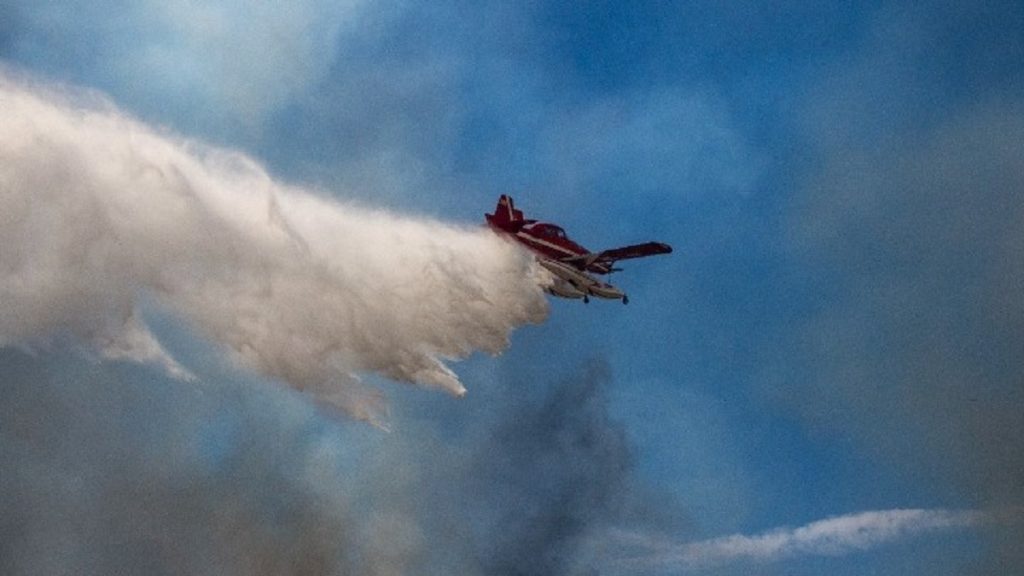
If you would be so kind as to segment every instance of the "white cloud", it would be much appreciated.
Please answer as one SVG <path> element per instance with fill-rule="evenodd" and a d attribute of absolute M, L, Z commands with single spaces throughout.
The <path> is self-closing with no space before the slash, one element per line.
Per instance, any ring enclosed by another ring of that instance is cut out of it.
<path fill-rule="evenodd" d="M 24 3 L 16 9 L 18 29 L 10 56 L 21 62 L 60 77 L 78 78 L 116 94 L 118 100 L 152 117 L 180 124 L 191 124 L 215 134 L 259 133 L 269 117 L 314 86 L 330 71 L 344 35 L 361 27 L 363 0 L 305 0 L 285 3 L 265 1 L 219 0 L 209 1 L 173 0 L 124 3 L 110 0 L 86 3 L 57 0 L 45 3 Z"/>
<path fill-rule="evenodd" d="M 611 536 L 624 553 L 612 563 L 625 571 L 664 568 L 708 568 L 736 562 L 770 562 L 798 556 L 826 555 L 833 556 L 869 549 L 895 541 L 931 532 L 975 527 L 992 519 L 987 513 L 971 510 L 918 509 L 896 509 L 880 511 L 869 511 L 817 521 L 797 528 L 780 528 L 752 536 L 738 534 L 689 543 L 681 543 L 662 537 L 630 532 L 616 532 Z"/>
<path fill-rule="evenodd" d="M 206 105 L 230 114 L 246 126 L 256 126 L 271 112 L 320 78 L 327 70 L 333 60 L 339 35 L 350 26 L 355 26 L 359 2 L 355 0 L 340 2 L 241 2 L 230 0 L 212 3 L 189 0 L 148 2 L 139 18 L 150 26 L 142 48 L 125 54 L 120 64 L 128 73 L 156 81 L 158 89 L 172 87 L 204 96 Z"/>

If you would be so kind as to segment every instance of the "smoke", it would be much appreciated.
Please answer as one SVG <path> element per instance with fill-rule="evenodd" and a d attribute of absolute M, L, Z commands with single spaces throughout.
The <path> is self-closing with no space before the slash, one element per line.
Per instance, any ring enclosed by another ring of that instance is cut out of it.
<path fill-rule="evenodd" d="M 597 363 L 553 383 L 502 378 L 483 394 L 466 398 L 470 411 L 438 398 L 432 419 L 419 425 L 407 417 L 400 433 L 386 434 L 318 417 L 313 408 L 277 387 L 231 382 L 206 391 L 134 364 L 90 364 L 70 354 L 56 362 L 11 350 L 1 350 L 5 376 L 0 382 L 0 476 L 0 572 L 7 574 L 65 573 L 98 574 L 429 574 L 506 575 L 591 574 L 606 561 L 593 546 L 609 526 L 654 524 L 659 515 L 676 517 L 671 502 L 650 499 L 639 486 L 624 425 L 609 416 L 608 368 Z M 454 422 L 460 433 L 447 437 L 437 429 L 438 422 Z M 523 398 L 522 386 L 549 389 L 532 399 Z M 511 401 L 497 403 L 486 395 L 506 395 Z"/>
<path fill-rule="evenodd" d="M 445 574 L 538 576 L 595 573 L 607 560 L 595 546 L 610 526 L 637 525 L 651 526 L 678 512 L 670 501 L 654 500 L 635 475 L 633 448 L 627 440 L 626 427 L 611 416 L 606 391 L 611 375 L 604 362 L 591 362 L 568 377 L 551 382 L 508 378 L 500 383 L 508 397 L 468 400 L 483 405 L 460 411 L 458 434 L 446 438 L 431 428 L 412 434 L 403 424 L 403 433 L 385 436 L 385 446 L 375 451 L 386 456 L 367 473 L 366 490 L 355 492 L 354 499 L 376 503 L 369 519 L 361 524 L 359 549 L 366 552 L 362 566 L 367 574 Z M 548 388 L 539 398 L 526 399 L 520 390 L 524 386 Z"/>
<path fill-rule="evenodd" d="M 865 452 L 878 456 L 926 484 L 952 486 L 972 505 L 990 509 L 1024 505 L 1024 413 L 1019 409 L 1023 391 L 1017 360 L 1024 340 L 1021 252 L 1024 241 L 1019 224 L 1024 208 L 1019 192 L 1024 183 L 1021 144 L 1024 133 L 1024 107 L 990 102 L 930 132 L 927 142 L 909 150 L 845 155 L 823 175 L 803 218 L 810 223 L 799 230 L 799 245 L 826 272 L 841 277 L 846 287 L 825 311 L 802 326 L 792 358 L 809 363 L 811 376 L 779 397 L 817 429 L 851 434 Z M 1007 543 L 993 542 L 991 565 L 978 570 L 982 575 L 1020 571 L 1024 566 L 1022 526 L 1013 524 L 1000 531 Z"/>
<path fill-rule="evenodd" d="M 484 575 L 544 575 L 587 573 L 585 544 L 606 524 L 624 520 L 630 512 L 631 498 L 635 496 L 632 449 L 627 441 L 624 427 L 610 418 L 605 390 L 610 379 L 609 368 L 602 363 L 592 363 L 577 375 L 563 381 L 540 403 L 523 405 L 515 410 L 491 432 L 489 442 L 477 452 L 471 468 L 481 473 L 472 476 L 471 490 L 492 495 L 478 501 L 478 516 L 484 517 L 485 534 L 503 535 L 485 544 L 486 554 L 481 554 Z M 502 454 L 502 458 L 494 459 L 490 453 Z"/>
<path fill-rule="evenodd" d="M 39 348 L 67 335 L 109 358 L 161 364 L 170 374 L 187 379 L 191 373 L 171 356 L 146 325 L 143 301 L 174 314 L 245 367 L 312 393 L 359 419 L 374 420 L 383 406 L 379 395 L 359 382 L 358 373 L 369 372 L 462 395 L 466 390 L 443 360 L 463 358 L 478 349 L 493 354 L 507 346 L 510 329 L 545 318 L 546 303 L 539 285 L 541 277 L 531 259 L 482 228 L 470 229 L 347 205 L 274 181 L 253 161 L 241 155 L 188 141 L 130 119 L 100 97 L 34 85 L 6 74 L 0 75 L 0 332 L 0 345 Z"/>
<path fill-rule="evenodd" d="M 890 465 L 901 477 L 962 500 L 967 508 L 1002 509 L 1024 506 L 1024 419 L 1020 353 L 1024 346 L 1024 234 L 1020 225 L 1024 214 L 1024 102 L 1019 91 L 981 81 L 978 70 L 997 70 L 1006 55 L 1001 39 L 1015 38 L 1019 17 L 988 6 L 957 6 L 942 10 L 887 11 L 878 18 L 868 46 L 818 88 L 805 107 L 807 138 L 818 160 L 796 197 L 791 219 L 791 253 L 813 272 L 818 311 L 799 323 L 782 350 L 772 350 L 778 377 L 770 380 L 774 396 L 818 431 L 852 438 L 862 451 Z M 992 532 L 985 560 L 975 569 L 978 574 L 1024 573 L 1024 528 L 1016 523 Z M 969 101 L 932 107 L 934 95 L 946 90 L 945 77 L 974 81 Z M 933 59 L 936 44 L 949 45 L 951 37 L 966 43 L 954 53 L 978 54 L 979 60 Z M 982 22 L 992 28 L 985 35 L 959 37 Z M 950 23 L 976 21 L 969 28 Z"/>
<path fill-rule="evenodd" d="M 5 371 L 0 386 L 4 401 L 0 407 L 0 510 L 0 573 L 11 575 L 46 574 L 88 574 L 301 575 L 350 573 L 347 568 L 352 552 L 351 519 L 336 471 L 338 437 L 315 427 L 314 409 L 272 386 L 255 393 L 250 385 L 225 385 L 210 391 L 162 377 L 160 373 L 127 364 L 91 364 L 69 355 L 54 363 L 8 349 L 0 352 Z"/>

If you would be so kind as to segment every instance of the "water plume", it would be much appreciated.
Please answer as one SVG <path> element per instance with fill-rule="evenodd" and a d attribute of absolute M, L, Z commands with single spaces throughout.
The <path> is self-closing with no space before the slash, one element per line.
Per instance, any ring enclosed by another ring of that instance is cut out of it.
<path fill-rule="evenodd" d="M 548 308 L 539 284 L 544 279 L 531 258 L 483 228 L 462 227 L 345 204 L 310 191 L 275 181 L 254 161 L 241 154 L 184 139 L 131 118 L 98 95 L 49 87 L 0 71 L 0 346 L 39 347 L 67 334 L 108 358 L 157 363 L 177 377 L 190 378 L 192 373 L 170 355 L 146 325 L 140 299 L 144 298 L 180 319 L 247 368 L 313 393 L 358 419 L 374 420 L 383 403 L 377 392 L 359 382 L 358 374 L 369 372 L 462 395 L 466 390 L 445 362 L 479 351 L 498 353 L 508 344 L 508 333 L 518 325 L 543 321 Z"/>

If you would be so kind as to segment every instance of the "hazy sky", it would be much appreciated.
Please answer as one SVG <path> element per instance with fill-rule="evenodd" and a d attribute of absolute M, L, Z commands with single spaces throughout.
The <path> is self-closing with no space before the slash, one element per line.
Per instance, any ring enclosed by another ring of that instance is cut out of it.
<path fill-rule="evenodd" d="M 1015 2 L 732 3 L 259 1 L 6 1 L 0 4 L 0 275 L 0 572 L 15 574 L 673 574 L 1000 575 L 1024 572 L 1024 21 L 1024 7 Z M 476 229 L 502 192 L 529 216 L 551 219 L 592 250 L 655 239 L 675 246 L 673 255 L 633 262 L 614 281 L 630 294 L 630 303 L 551 301 L 546 321 L 524 263 Z M 349 419 L 313 400 L 332 394 Z"/>

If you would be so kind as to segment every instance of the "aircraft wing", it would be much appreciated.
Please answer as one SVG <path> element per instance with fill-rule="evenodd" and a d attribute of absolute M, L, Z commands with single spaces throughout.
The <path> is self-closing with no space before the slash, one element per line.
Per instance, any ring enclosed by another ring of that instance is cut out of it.
<path fill-rule="evenodd" d="M 673 249 L 668 244 L 657 242 L 648 242 L 642 244 L 632 245 L 564 259 L 563 261 L 575 264 L 583 269 L 599 273 L 608 273 L 616 261 L 644 257 L 655 255 L 671 253 Z"/>
<path fill-rule="evenodd" d="M 672 248 L 668 244 L 656 242 L 649 242 L 647 243 L 628 246 L 607 250 L 598 253 L 594 262 L 605 264 L 610 264 L 616 261 L 621 260 L 645 257 L 660 254 L 672 253 Z"/>

